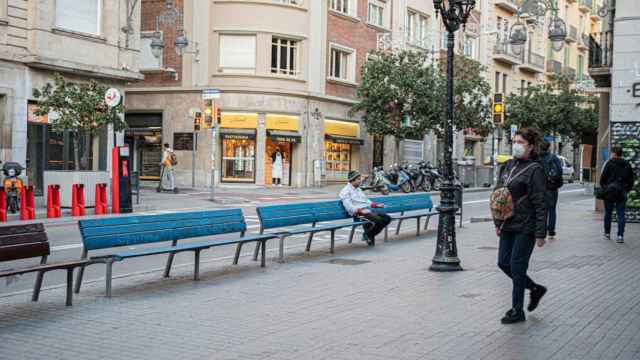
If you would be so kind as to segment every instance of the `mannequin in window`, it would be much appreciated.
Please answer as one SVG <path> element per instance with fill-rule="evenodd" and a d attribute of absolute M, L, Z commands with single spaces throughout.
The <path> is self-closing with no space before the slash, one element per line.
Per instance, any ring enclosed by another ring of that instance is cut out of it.
<path fill-rule="evenodd" d="M 279 148 L 276 148 L 275 152 L 271 155 L 272 161 L 272 185 L 282 186 L 281 182 L 283 171 L 283 157 L 281 152 Z"/>

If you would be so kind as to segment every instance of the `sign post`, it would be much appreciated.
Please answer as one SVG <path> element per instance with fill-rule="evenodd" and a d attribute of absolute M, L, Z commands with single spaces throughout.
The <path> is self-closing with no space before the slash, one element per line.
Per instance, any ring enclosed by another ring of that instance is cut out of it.
<path fill-rule="evenodd" d="M 202 98 L 205 102 L 205 107 L 207 107 L 206 101 L 211 100 L 211 105 L 209 109 L 211 114 L 207 115 L 213 117 L 212 121 L 212 125 L 210 128 L 212 138 L 211 143 L 211 186 L 210 201 L 215 202 L 215 165 L 217 145 L 217 138 L 219 131 L 219 120 L 217 114 L 218 110 L 214 103 L 214 99 L 219 99 L 221 96 L 221 89 L 209 88 L 211 89 L 203 89 Z"/>

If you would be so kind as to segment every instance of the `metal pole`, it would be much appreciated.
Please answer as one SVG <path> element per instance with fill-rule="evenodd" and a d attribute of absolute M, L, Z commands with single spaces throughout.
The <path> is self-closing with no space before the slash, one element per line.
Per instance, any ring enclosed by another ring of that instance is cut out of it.
<path fill-rule="evenodd" d="M 216 120 L 216 123 L 212 129 L 212 134 L 211 157 L 211 184 L 210 201 L 215 202 L 215 164 L 217 148 L 217 143 L 218 125 Z"/>
<path fill-rule="evenodd" d="M 195 176 L 196 158 L 197 142 L 198 134 L 195 130 L 193 133 L 192 160 L 192 188 L 195 188 L 196 186 Z"/>

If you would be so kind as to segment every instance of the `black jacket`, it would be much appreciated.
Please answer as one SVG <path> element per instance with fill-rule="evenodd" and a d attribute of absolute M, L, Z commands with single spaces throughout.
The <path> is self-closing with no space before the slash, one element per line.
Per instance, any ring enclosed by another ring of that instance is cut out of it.
<path fill-rule="evenodd" d="M 514 201 L 514 216 L 507 220 L 504 224 L 496 221 L 496 226 L 502 226 L 503 231 L 515 232 L 527 234 L 535 234 L 535 238 L 545 238 L 547 231 L 547 206 L 545 201 L 546 183 L 546 177 L 543 167 L 539 162 L 538 157 L 526 160 L 518 159 L 511 160 L 502 167 L 498 180 L 498 186 L 502 186 L 506 181 L 511 171 L 515 167 L 513 174 L 517 174 L 528 166 L 534 164 L 523 173 L 512 179 L 508 186 Z"/>
<path fill-rule="evenodd" d="M 628 192 L 633 189 L 634 181 L 634 172 L 629 162 L 622 158 L 611 158 L 605 165 L 600 180 L 600 186 L 604 189 L 610 184 L 621 178 L 624 191 Z"/>

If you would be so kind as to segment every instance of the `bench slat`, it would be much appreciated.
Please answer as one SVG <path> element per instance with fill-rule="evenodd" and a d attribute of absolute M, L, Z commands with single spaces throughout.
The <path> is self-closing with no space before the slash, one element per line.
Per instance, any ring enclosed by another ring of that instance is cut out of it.
<path fill-rule="evenodd" d="M 34 233 L 45 232 L 44 225 L 41 223 L 33 223 L 35 224 L 18 225 L 6 226 L 0 227 L 0 237 L 18 235 L 16 234 Z"/>
<path fill-rule="evenodd" d="M 223 224 L 233 224 L 242 223 L 243 220 L 235 216 L 228 216 L 224 217 L 206 218 L 199 217 L 197 218 L 169 221 L 134 223 L 126 225 L 119 225 L 84 228 L 83 233 L 87 238 L 112 235 L 125 236 L 131 233 L 147 232 L 148 231 L 173 230 L 177 228 L 187 228 Z"/>
<path fill-rule="evenodd" d="M 233 216 L 237 216 L 240 220 L 243 216 L 241 209 L 224 209 L 222 210 L 217 210 L 199 211 L 176 213 L 149 215 L 140 215 L 119 217 L 100 219 L 81 220 L 79 223 L 81 229 L 110 226 L 125 225 L 147 223 L 153 223 L 172 222 L 181 220 L 185 220 L 203 218 L 207 219 Z"/>
<path fill-rule="evenodd" d="M 48 240 L 46 233 L 42 232 L 35 233 L 24 233 L 18 234 L 11 236 L 6 236 L 0 237 L 0 252 L 3 246 L 8 246 L 22 244 L 36 243 L 43 242 L 47 242 Z"/>
<path fill-rule="evenodd" d="M 15 245 L 5 246 L 0 249 L 0 261 L 10 261 L 31 258 L 35 257 L 48 256 L 50 253 L 50 247 L 48 242 L 38 242 L 36 243 L 23 244 Z"/>

